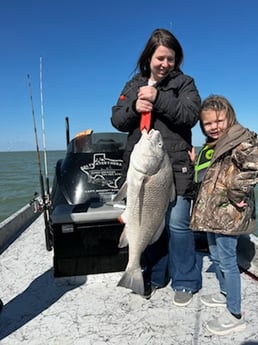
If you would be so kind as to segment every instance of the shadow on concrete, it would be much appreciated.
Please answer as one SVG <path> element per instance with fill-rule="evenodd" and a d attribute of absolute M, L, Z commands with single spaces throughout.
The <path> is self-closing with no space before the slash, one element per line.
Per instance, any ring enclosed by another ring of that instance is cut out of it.
<path fill-rule="evenodd" d="M 252 260 L 255 257 L 256 251 L 254 242 L 251 241 L 250 235 L 241 235 L 239 238 L 237 249 L 238 261 L 239 266 L 244 270 L 248 270 L 250 268 Z"/>
<path fill-rule="evenodd" d="M 76 283 L 68 284 L 69 280 L 59 280 L 54 279 L 52 269 L 51 269 L 35 279 L 28 287 L 25 291 L 18 295 L 7 303 L 4 307 L 0 315 L 0 340 L 1 340 L 17 330 L 48 308 L 63 296 L 67 292 L 76 288 L 85 283 L 86 280 L 81 279 Z"/>

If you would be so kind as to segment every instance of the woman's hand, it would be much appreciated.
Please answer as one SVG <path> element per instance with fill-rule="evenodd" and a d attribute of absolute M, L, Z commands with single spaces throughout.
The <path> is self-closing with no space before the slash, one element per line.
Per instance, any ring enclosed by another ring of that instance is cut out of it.
<path fill-rule="evenodd" d="M 153 102 L 154 102 L 157 95 L 157 90 L 153 87 L 149 86 L 139 87 L 138 97 L 136 103 L 136 108 L 137 112 L 141 113 L 145 112 L 152 112 L 153 108 Z"/>
<path fill-rule="evenodd" d="M 136 108 L 137 112 L 142 113 L 152 112 L 153 108 L 153 104 L 149 101 L 140 99 L 137 99 L 136 104 Z"/>
<path fill-rule="evenodd" d="M 155 87 L 151 86 L 144 86 L 139 88 L 138 97 L 138 99 L 145 100 L 150 101 L 148 102 L 154 103 L 155 100 L 157 95 L 157 89 Z"/>

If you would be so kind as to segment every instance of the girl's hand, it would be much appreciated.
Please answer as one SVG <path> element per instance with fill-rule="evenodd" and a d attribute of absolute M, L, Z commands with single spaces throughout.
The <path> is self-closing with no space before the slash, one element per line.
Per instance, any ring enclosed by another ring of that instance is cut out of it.
<path fill-rule="evenodd" d="M 242 208 L 246 207 L 247 205 L 247 204 L 243 199 L 241 202 L 237 203 L 236 204 L 237 207 Z"/>
<path fill-rule="evenodd" d="M 190 159 L 192 162 L 193 163 L 194 163 L 196 159 L 195 149 L 196 148 L 192 147 L 191 151 L 188 151 L 188 156 L 189 154 Z"/>

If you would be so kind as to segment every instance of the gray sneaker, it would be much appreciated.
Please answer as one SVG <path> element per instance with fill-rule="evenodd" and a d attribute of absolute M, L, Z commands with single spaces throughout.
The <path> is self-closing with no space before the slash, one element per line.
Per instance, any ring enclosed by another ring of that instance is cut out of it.
<path fill-rule="evenodd" d="M 201 302 L 205 305 L 211 307 L 226 306 L 226 298 L 222 293 L 218 293 L 216 294 L 202 295 L 200 298 Z"/>
<path fill-rule="evenodd" d="M 218 335 L 226 335 L 235 332 L 245 330 L 246 326 L 243 314 L 241 318 L 242 319 L 238 319 L 231 314 L 228 309 L 224 309 L 226 310 L 220 315 L 216 318 L 210 321 L 206 324 L 206 328 L 212 333 Z"/>
<path fill-rule="evenodd" d="M 175 291 L 173 301 L 174 305 L 179 306 L 186 306 L 191 303 L 193 296 L 193 295 L 190 291 L 186 291 L 182 290 L 184 291 Z"/>

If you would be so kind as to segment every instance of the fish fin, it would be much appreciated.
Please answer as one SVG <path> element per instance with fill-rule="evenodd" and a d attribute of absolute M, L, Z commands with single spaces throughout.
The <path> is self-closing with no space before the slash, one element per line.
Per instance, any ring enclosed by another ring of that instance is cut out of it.
<path fill-rule="evenodd" d="M 118 247 L 120 248 L 124 248 L 124 247 L 128 246 L 128 241 L 126 235 L 126 226 L 120 236 L 119 241 Z"/>
<path fill-rule="evenodd" d="M 165 226 L 165 217 L 162 221 L 162 222 L 158 229 L 155 233 L 150 243 L 151 244 L 152 244 L 158 240 L 164 230 Z"/>
<path fill-rule="evenodd" d="M 127 214 L 126 210 L 117 218 L 120 223 L 122 224 L 126 224 L 127 222 Z"/>
<path fill-rule="evenodd" d="M 117 286 L 118 286 L 130 289 L 135 293 L 140 295 L 143 296 L 144 296 L 144 282 L 141 268 L 140 267 L 133 270 L 131 270 L 125 271 Z"/>
<path fill-rule="evenodd" d="M 119 201 L 121 201 L 125 199 L 126 198 L 127 190 L 127 181 L 125 181 L 117 193 L 112 201 L 114 202 Z"/>

